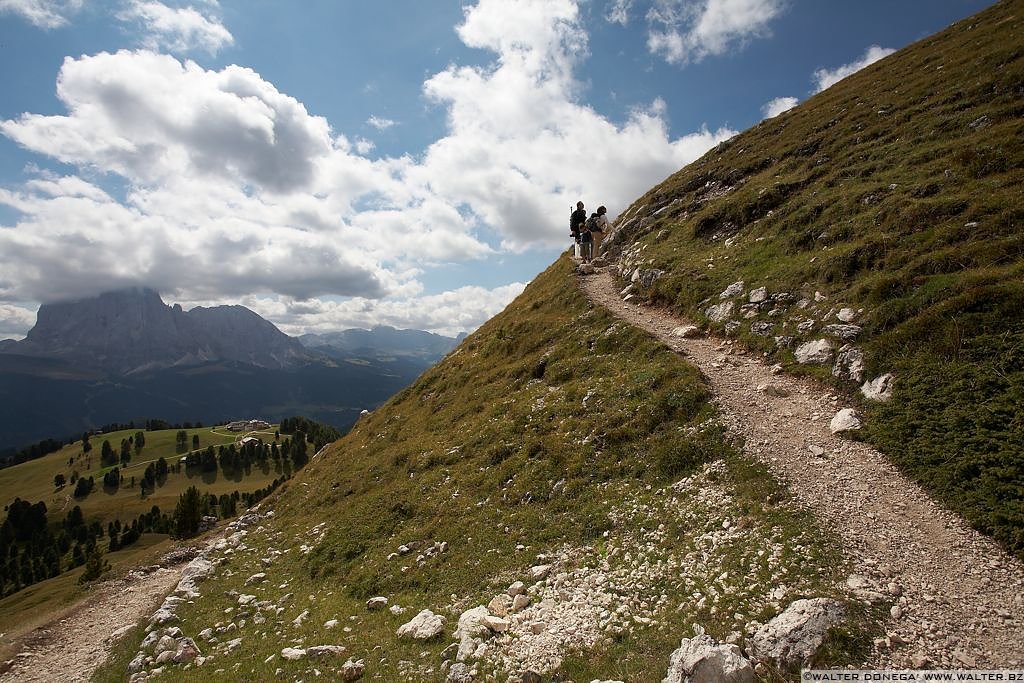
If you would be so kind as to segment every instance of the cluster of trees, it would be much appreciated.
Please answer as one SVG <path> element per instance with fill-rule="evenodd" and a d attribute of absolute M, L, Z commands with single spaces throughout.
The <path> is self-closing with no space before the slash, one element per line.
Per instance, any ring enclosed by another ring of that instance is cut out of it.
<path fill-rule="evenodd" d="M 73 443 L 73 440 L 48 438 L 16 451 L 13 450 L 7 451 L 0 457 L 0 469 L 18 464 L 42 457 L 59 450 L 69 443 Z"/>
<path fill-rule="evenodd" d="M 301 469 L 308 461 L 308 446 L 305 439 L 298 435 L 292 439 L 285 439 L 280 445 L 276 442 L 269 444 L 253 441 L 239 446 L 235 444 L 223 445 L 216 448 L 210 444 L 204 451 L 193 450 L 185 458 L 186 471 L 215 472 L 219 467 L 227 477 L 251 473 L 251 468 L 255 465 L 267 472 L 272 463 L 277 473 Z"/>
<path fill-rule="evenodd" d="M 151 494 L 157 486 L 161 486 L 165 483 L 170 469 L 165 458 L 161 457 L 154 463 L 149 463 L 144 471 L 143 477 L 140 483 L 141 495 L 144 496 Z"/>
<path fill-rule="evenodd" d="M 135 435 L 121 440 L 119 452 L 116 452 L 108 440 L 104 440 L 101 446 L 101 455 L 100 462 L 103 467 L 108 467 L 119 463 L 122 467 L 130 463 L 133 454 L 138 457 L 145 445 L 145 433 L 138 430 Z M 83 438 L 83 453 L 88 453 L 91 449 L 87 434 Z"/>
<path fill-rule="evenodd" d="M 200 422 L 169 423 L 160 419 L 149 419 L 144 421 L 143 428 L 146 431 L 156 431 L 170 429 L 182 429 L 201 428 L 204 424 Z M 132 430 L 137 428 L 135 421 L 131 421 L 128 423 L 114 423 L 106 424 L 97 431 L 100 433 L 106 433 L 110 432 Z"/>
<path fill-rule="evenodd" d="M 156 487 L 165 485 L 168 474 L 173 470 L 164 457 L 160 457 L 154 462 L 148 464 L 139 483 L 142 497 L 152 494 Z M 88 496 L 95 489 L 95 483 L 93 477 L 79 477 L 76 470 L 71 476 L 71 480 L 75 485 L 73 496 L 80 499 Z M 103 475 L 103 487 L 110 493 L 116 492 L 119 487 L 124 484 L 124 476 L 121 467 L 115 466 Z M 58 473 L 54 478 L 55 488 L 59 489 L 66 484 L 66 479 L 63 473 Z M 130 486 L 134 488 L 136 480 L 133 475 L 130 480 Z M 179 465 L 176 469 L 181 470 Z"/>
<path fill-rule="evenodd" d="M 319 451 L 325 445 L 341 438 L 342 434 L 334 427 L 316 422 L 304 417 L 298 416 L 283 419 L 280 424 L 279 431 L 282 434 L 296 435 L 300 433 L 307 439 L 314 444 L 314 453 Z"/>
<path fill-rule="evenodd" d="M 172 424 L 162 420 L 156 419 L 146 420 L 145 427 L 146 431 L 158 431 L 172 429 L 182 429 L 186 430 L 194 428 L 198 429 L 204 426 L 202 422 L 190 422 L 176 423 Z"/>
<path fill-rule="evenodd" d="M 316 450 L 341 436 L 336 429 L 302 418 L 290 418 L 282 423 L 280 433 L 293 435 L 290 439 L 270 444 L 255 441 L 199 450 L 198 435 L 192 436 L 192 450 L 186 458 L 186 468 L 196 468 L 208 472 L 221 468 L 226 475 L 248 474 L 255 464 L 266 472 L 271 465 L 282 475 L 263 488 L 250 492 L 215 495 L 201 492 L 193 485 L 181 495 L 173 514 L 168 515 L 155 506 L 127 524 L 118 519 L 107 523 L 106 529 L 98 520 L 87 522 L 78 504 L 61 520 L 49 522 L 45 502 L 32 504 L 17 498 L 5 508 L 6 516 L 0 528 L 0 596 L 5 596 L 76 567 L 86 566 L 81 581 L 97 579 L 109 566 L 102 554 L 133 545 L 143 533 L 162 533 L 185 539 L 198 533 L 204 516 L 230 518 L 268 496 L 308 462 L 310 455 L 307 439 L 313 441 Z M 119 453 L 105 440 L 101 447 L 101 461 L 114 467 L 103 475 L 103 487 L 116 488 L 124 483 L 123 466 L 145 446 L 145 434 L 141 430 L 122 442 Z M 172 468 L 162 456 L 147 466 L 140 483 L 143 496 L 163 484 Z M 76 469 L 70 476 L 75 498 L 84 498 L 95 489 L 94 477 L 80 477 Z M 65 441 L 48 440 L 35 446 L 35 458 L 64 447 Z M 186 423 L 179 427 L 178 444 L 188 445 L 187 429 L 194 425 Z M 163 421 L 152 420 L 146 422 L 146 430 L 170 428 Z M 91 452 L 90 433 L 81 436 L 83 454 Z M 62 472 L 54 477 L 54 485 L 58 489 L 69 483 Z M 134 429 L 133 425 L 109 425 L 110 429 Z"/>
<path fill-rule="evenodd" d="M 241 493 L 237 490 L 230 494 L 215 495 L 200 492 L 195 486 L 191 486 L 180 495 L 175 510 L 170 519 L 170 532 L 173 537 L 182 539 L 194 536 L 200 531 L 203 516 L 211 516 L 223 519 L 237 516 L 239 502 L 245 508 L 251 507 L 274 491 L 287 480 L 287 475 L 275 479 L 265 487 L 252 492 Z"/>
<path fill-rule="evenodd" d="M 78 499 L 85 498 L 94 490 L 95 484 L 93 477 L 89 476 L 88 478 L 80 477 L 77 478 L 73 496 Z"/>
<path fill-rule="evenodd" d="M 0 451 L 0 469 L 36 459 L 57 451 L 67 445 L 74 443 L 77 439 L 73 438 L 60 439 L 48 438 L 16 450 L 12 448 Z M 155 431 L 167 429 L 182 429 L 203 428 L 203 422 L 170 423 L 157 419 L 145 420 L 144 431 Z M 112 423 L 104 425 L 93 433 L 107 433 L 117 431 L 136 429 L 135 421 L 127 423 Z M 92 446 L 88 442 L 89 432 L 82 435 L 83 451 L 88 454 Z"/>
<path fill-rule="evenodd" d="M 17 497 L 6 509 L 7 514 L 0 528 L 0 595 L 6 596 L 34 583 L 57 576 L 64 571 L 84 565 L 90 560 L 102 567 L 101 557 L 105 540 L 107 550 L 116 550 L 137 541 L 141 534 L 146 532 L 167 533 L 170 528 L 170 518 L 155 505 L 149 512 L 138 516 L 130 525 L 115 521 L 105 530 L 98 521 L 86 522 L 80 506 L 76 506 L 60 521 L 54 524 L 48 522 L 46 505 L 42 501 L 32 504 Z"/>

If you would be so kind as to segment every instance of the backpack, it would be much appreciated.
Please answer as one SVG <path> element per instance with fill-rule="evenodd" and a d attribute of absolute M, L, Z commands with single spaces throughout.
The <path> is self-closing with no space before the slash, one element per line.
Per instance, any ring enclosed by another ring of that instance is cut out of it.
<path fill-rule="evenodd" d="M 585 210 L 576 209 L 572 211 L 570 218 L 570 231 L 574 236 L 579 234 L 581 228 L 587 220 Z"/>
<path fill-rule="evenodd" d="M 588 231 L 593 232 L 602 232 L 602 229 L 599 223 L 597 214 L 594 214 L 587 219 L 586 223 L 586 227 Z"/>

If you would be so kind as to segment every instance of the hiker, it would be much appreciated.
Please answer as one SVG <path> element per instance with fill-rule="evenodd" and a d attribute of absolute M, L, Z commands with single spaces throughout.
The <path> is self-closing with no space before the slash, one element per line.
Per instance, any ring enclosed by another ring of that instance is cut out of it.
<path fill-rule="evenodd" d="M 592 250 L 592 256 L 599 256 L 599 251 L 605 232 L 609 230 L 609 224 L 606 217 L 607 209 L 604 205 L 598 207 L 596 214 L 593 215 L 590 227 L 593 241 Z"/>
<path fill-rule="evenodd" d="M 570 231 L 571 235 L 574 239 L 575 244 L 574 248 L 577 256 L 580 256 L 580 232 L 587 219 L 587 215 L 582 201 L 578 201 L 576 205 L 576 210 L 571 213 L 570 220 Z"/>
<path fill-rule="evenodd" d="M 580 234 L 579 241 L 581 257 L 584 263 L 589 263 L 593 255 L 593 235 L 591 231 L 592 220 L 588 218 L 580 227 Z"/>

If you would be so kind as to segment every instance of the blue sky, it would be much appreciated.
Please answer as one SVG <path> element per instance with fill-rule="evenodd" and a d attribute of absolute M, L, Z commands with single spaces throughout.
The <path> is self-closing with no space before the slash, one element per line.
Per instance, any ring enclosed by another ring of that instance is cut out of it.
<path fill-rule="evenodd" d="M 460 1 L 228 0 L 0 0 L 0 295 L 0 338 L 25 336 L 41 302 L 72 299 L 130 285 L 150 286 L 184 306 L 243 303 L 293 334 L 386 324 L 450 334 L 473 329 L 504 306 L 567 246 L 566 219 L 570 203 L 605 204 L 613 217 L 639 195 L 722 140 L 805 99 L 844 76 L 987 6 L 980 0 L 499 0 Z"/>

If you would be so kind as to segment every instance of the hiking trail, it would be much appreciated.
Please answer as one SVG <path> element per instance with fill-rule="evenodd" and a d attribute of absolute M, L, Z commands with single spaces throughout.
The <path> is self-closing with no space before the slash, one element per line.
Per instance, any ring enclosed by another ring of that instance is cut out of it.
<path fill-rule="evenodd" d="M 727 428 L 744 437 L 746 453 L 764 463 L 841 543 L 853 572 L 847 584 L 855 594 L 881 593 L 892 606 L 885 626 L 886 636 L 875 640 L 870 665 L 881 668 L 1024 668 L 1024 565 L 970 527 L 960 517 L 934 503 L 920 487 L 903 476 L 881 453 L 869 446 L 830 434 L 829 421 L 842 406 L 842 398 L 816 382 L 775 373 L 758 357 L 748 354 L 735 343 L 711 337 L 681 338 L 672 331 L 690 322 L 666 311 L 622 301 L 610 267 L 579 278 L 583 290 L 593 303 L 605 307 L 615 316 L 652 334 L 697 367 L 708 381 Z"/>
<path fill-rule="evenodd" d="M 0 681 L 52 683 L 89 680 L 98 668 L 106 662 L 115 644 L 142 620 L 149 617 L 181 578 L 182 569 L 197 552 L 195 548 L 184 546 L 165 555 L 158 564 L 131 570 L 122 575 L 107 579 L 90 588 L 86 595 L 49 621 L 13 639 L 9 647 L 17 651 L 13 657 L 0 664 Z"/>

